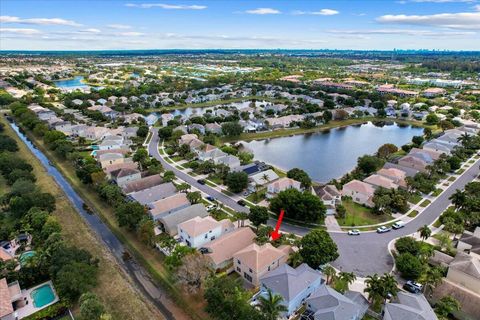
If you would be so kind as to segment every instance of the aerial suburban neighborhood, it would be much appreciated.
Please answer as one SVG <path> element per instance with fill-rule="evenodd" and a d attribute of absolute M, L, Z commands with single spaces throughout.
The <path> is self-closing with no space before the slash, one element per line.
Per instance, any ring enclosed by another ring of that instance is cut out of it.
<path fill-rule="evenodd" d="M 7 0 L 1 4 L 0 29 L 0 320 L 80 319 L 253 320 L 417 320 L 480 320 L 480 97 L 479 8 L 475 1 L 392 1 L 391 5 L 417 14 L 414 8 L 467 11 L 425 15 L 389 15 L 383 1 L 360 8 L 354 0 L 335 3 L 270 1 L 262 5 L 219 1 L 173 3 L 101 1 L 96 2 L 39 1 L 55 13 L 43 18 L 28 6 L 34 2 Z M 250 30 L 245 23 L 267 30 L 273 22 L 285 34 L 279 39 L 273 36 L 217 35 L 205 26 L 216 22 L 221 29 Z M 303 34 L 288 40 L 290 30 L 301 20 L 338 19 L 323 31 L 324 40 L 305 38 L 312 26 L 302 21 Z M 181 34 L 180 21 L 195 20 L 199 14 L 198 35 Z M 364 23 L 380 29 L 346 30 L 348 11 L 354 26 Z M 163 18 L 175 32 L 160 35 L 149 31 L 164 25 Z M 111 20 L 126 10 L 131 21 L 128 25 Z M 219 8 L 232 11 L 230 18 L 217 16 Z M 75 13 L 69 19 L 57 18 L 67 9 Z M 383 26 L 406 23 L 408 30 Z M 379 10 L 386 13 L 373 19 Z"/>

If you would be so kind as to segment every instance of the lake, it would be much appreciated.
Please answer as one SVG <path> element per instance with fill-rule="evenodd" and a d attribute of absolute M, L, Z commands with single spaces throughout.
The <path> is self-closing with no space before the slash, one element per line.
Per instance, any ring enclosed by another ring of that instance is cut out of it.
<path fill-rule="evenodd" d="M 423 128 L 393 124 L 381 126 L 368 122 L 367 124 L 344 127 L 316 133 L 263 140 L 252 141 L 247 143 L 248 147 L 253 151 L 256 159 L 264 161 L 285 170 L 297 167 L 306 171 L 313 180 L 325 183 L 334 178 L 339 178 L 356 167 L 357 158 L 365 154 L 374 154 L 380 146 L 386 143 L 393 143 L 399 147 L 411 141 L 412 136 L 423 134 Z"/>
<path fill-rule="evenodd" d="M 182 109 L 176 109 L 169 112 L 175 116 L 180 115 L 185 118 L 193 116 L 200 116 L 204 114 L 209 110 L 213 112 L 214 109 L 221 107 L 227 107 L 239 109 L 245 108 L 250 106 L 251 100 L 246 101 L 225 104 L 221 104 L 213 106 L 207 107 L 190 107 Z M 255 106 L 258 107 L 264 105 L 271 104 L 271 102 L 255 100 Z M 162 114 L 159 112 L 154 112 L 158 117 Z"/>
<path fill-rule="evenodd" d="M 62 80 L 54 81 L 55 85 L 60 88 L 72 89 L 75 88 L 85 88 L 89 87 L 89 86 L 81 81 L 85 78 L 82 76 L 75 76 L 74 78 Z"/>

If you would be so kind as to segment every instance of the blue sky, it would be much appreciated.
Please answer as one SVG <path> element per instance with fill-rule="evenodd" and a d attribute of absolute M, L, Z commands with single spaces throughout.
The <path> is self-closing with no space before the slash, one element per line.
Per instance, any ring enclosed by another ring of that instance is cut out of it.
<path fill-rule="evenodd" d="M 229 1 L 225 0 L 205 1 L 200 0 L 118 1 L 78 1 L 56 0 L 52 1 L 2 0 L 0 4 L 0 50 L 82 50 L 127 49 L 225 48 L 385 49 L 425 49 L 480 50 L 480 0 L 350 0 L 324 1 L 318 0 L 300 1 Z"/>

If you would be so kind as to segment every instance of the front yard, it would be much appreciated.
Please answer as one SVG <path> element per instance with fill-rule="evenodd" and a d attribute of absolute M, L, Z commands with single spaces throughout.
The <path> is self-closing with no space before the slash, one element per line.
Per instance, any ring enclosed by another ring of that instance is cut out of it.
<path fill-rule="evenodd" d="M 337 218 L 338 223 L 342 226 L 354 226 L 371 225 L 380 223 L 388 221 L 393 218 L 389 215 L 380 215 L 374 214 L 370 208 L 365 207 L 353 202 L 351 199 L 346 199 L 341 201 L 346 210 L 346 214 L 345 218 Z"/>

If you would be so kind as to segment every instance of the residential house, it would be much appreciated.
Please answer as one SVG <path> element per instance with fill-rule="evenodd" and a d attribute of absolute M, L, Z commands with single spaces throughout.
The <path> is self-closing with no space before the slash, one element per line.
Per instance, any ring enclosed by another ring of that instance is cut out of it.
<path fill-rule="evenodd" d="M 216 134 L 221 134 L 222 132 L 222 126 L 216 123 L 207 123 L 205 126 L 205 131 L 208 132 Z"/>
<path fill-rule="evenodd" d="M 377 189 L 381 187 L 388 189 L 398 189 L 398 185 L 391 179 L 387 177 L 377 174 L 373 174 L 363 180 L 363 182 L 365 182 L 373 186 L 374 189 Z"/>
<path fill-rule="evenodd" d="M 409 151 L 409 155 L 417 156 L 430 163 L 438 159 L 439 159 L 442 154 L 442 153 L 427 149 L 413 148 Z"/>
<path fill-rule="evenodd" d="M 13 254 L 8 251 L 2 247 L 0 245 L 0 261 L 5 261 L 3 262 L 9 261 L 14 259 L 14 258 Z"/>
<path fill-rule="evenodd" d="M 176 193 L 176 188 L 174 184 L 170 182 L 168 182 L 146 189 L 128 194 L 127 198 L 138 202 L 143 205 L 148 205 L 154 202 L 164 198 L 170 197 Z"/>
<path fill-rule="evenodd" d="M 141 179 L 141 172 L 137 169 L 122 168 L 115 171 L 111 172 L 112 179 L 114 180 L 119 187 L 123 188 L 128 182 L 135 181 Z"/>
<path fill-rule="evenodd" d="M 260 278 L 268 272 L 275 269 L 284 264 L 285 264 L 288 258 L 291 248 L 290 246 L 281 246 L 278 248 L 273 247 L 269 242 L 261 246 L 255 243 L 254 243 L 237 252 L 233 256 L 235 271 L 249 283 L 258 287 Z"/>
<path fill-rule="evenodd" d="M 249 177 L 250 183 L 253 186 L 262 186 L 268 183 L 270 183 L 278 179 L 279 177 L 276 172 L 271 169 L 268 169 L 268 170 L 257 173 Z"/>
<path fill-rule="evenodd" d="M 445 89 L 441 88 L 429 88 L 423 91 L 423 93 L 424 96 L 429 98 L 438 96 L 445 95 L 446 91 Z"/>
<path fill-rule="evenodd" d="M 195 134 L 184 134 L 179 138 L 178 143 L 180 145 L 185 144 L 189 144 L 192 140 L 197 139 L 198 139 L 198 136 Z"/>
<path fill-rule="evenodd" d="M 241 163 L 239 158 L 235 156 L 226 154 L 228 155 L 226 155 L 223 156 L 215 158 L 213 160 L 216 165 L 223 164 L 227 166 L 232 170 L 236 169 L 236 168 L 240 167 Z"/>
<path fill-rule="evenodd" d="M 122 168 L 137 169 L 138 167 L 138 165 L 137 164 L 133 162 L 131 158 L 126 158 L 126 162 L 128 159 L 128 162 L 114 164 L 105 166 L 106 167 L 102 168 L 107 177 L 107 178 L 111 179 L 111 173 L 117 170 Z"/>
<path fill-rule="evenodd" d="M 374 205 L 372 200 L 375 190 L 370 184 L 357 180 L 352 180 L 344 185 L 342 191 L 342 195 L 351 197 L 353 201 L 357 203 L 362 204 L 368 207 L 373 207 Z"/>
<path fill-rule="evenodd" d="M 126 158 L 123 156 L 125 155 L 120 152 L 112 152 L 110 153 L 100 154 L 97 158 L 102 168 L 104 168 L 111 165 L 117 164 L 121 164 L 127 162 L 126 159 L 130 159 L 131 161 L 131 158 Z"/>
<path fill-rule="evenodd" d="M 337 188 L 335 185 L 327 185 L 323 186 L 314 188 L 315 191 L 317 195 L 322 201 L 326 207 L 327 209 L 326 214 L 329 215 L 334 215 L 336 212 L 336 206 L 340 204 L 341 204 L 341 198 L 342 194 Z"/>
<path fill-rule="evenodd" d="M 200 248 L 205 244 L 218 238 L 223 234 L 230 232 L 234 229 L 234 224 L 229 219 L 225 219 L 218 221 L 210 216 L 204 217 L 195 217 L 177 225 L 177 231 L 181 241 L 185 242 L 189 247 Z"/>
<path fill-rule="evenodd" d="M 174 118 L 173 114 L 169 113 L 165 113 L 161 115 L 161 118 L 162 126 L 165 127 L 167 126 L 169 121 L 174 120 Z"/>
<path fill-rule="evenodd" d="M 458 241 L 457 246 L 457 251 L 460 252 L 465 252 L 480 259 L 480 227 L 476 227 L 476 228 L 473 233 L 468 231 L 466 231 L 463 233 Z"/>
<path fill-rule="evenodd" d="M 453 145 L 444 144 L 436 142 L 435 139 L 433 140 L 428 142 L 423 145 L 422 148 L 425 150 L 429 150 L 434 151 L 438 153 L 442 153 L 448 155 L 450 155 L 453 150 L 455 146 Z"/>
<path fill-rule="evenodd" d="M 406 155 L 398 160 L 398 165 L 402 166 L 403 167 L 411 168 L 417 170 L 421 172 L 428 172 L 427 167 L 433 160 L 431 158 L 427 161 L 420 157 L 411 155 Z"/>
<path fill-rule="evenodd" d="M 209 144 L 204 144 L 201 148 L 201 149 L 196 151 L 199 160 L 204 161 L 214 161 L 214 159 L 226 156 L 227 154 L 218 148 Z"/>
<path fill-rule="evenodd" d="M 307 264 L 303 263 L 296 268 L 292 268 L 288 264 L 284 264 L 266 274 L 260 278 L 261 287 L 259 296 L 268 297 L 268 289 L 274 294 L 281 296 L 283 299 L 281 303 L 288 309 L 282 316 L 286 316 L 287 319 L 302 306 L 306 299 L 312 295 L 320 286 L 323 282 L 322 275 L 319 271 L 310 268 Z"/>
<path fill-rule="evenodd" d="M 306 298 L 306 309 L 313 313 L 312 320 L 322 320 L 326 319 L 339 320 L 359 320 L 363 318 L 368 308 L 368 303 L 362 295 L 356 292 L 348 291 L 343 295 L 335 290 L 324 284 L 321 284 L 310 297 Z"/>
<path fill-rule="evenodd" d="M 153 114 L 149 114 L 146 118 L 145 116 L 145 120 L 148 126 L 152 126 L 158 121 L 158 117 L 155 114 L 151 113 Z"/>
<path fill-rule="evenodd" d="M 471 291 L 475 292 L 480 295 L 480 262 L 479 258 L 469 254 L 462 252 L 458 252 L 453 260 L 450 264 L 448 270 L 447 276 L 446 278 L 450 281 L 458 285 Z"/>
<path fill-rule="evenodd" d="M 149 176 L 133 181 L 127 182 L 122 188 L 124 193 L 127 194 L 134 192 L 140 191 L 146 189 L 156 186 L 162 183 L 163 181 L 162 177 L 158 174 L 153 175 Z"/>
<path fill-rule="evenodd" d="M 202 125 L 197 123 L 193 123 L 193 124 L 188 125 L 188 130 L 189 132 L 193 132 L 198 131 L 200 134 L 205 135 L 205 127 Z"/>
<path fill-rule="evenodd" d="M 218 238 L 204 245 L 200 250 L 208 258 L 213 269 L 217 271 L 222 270 L 229 271 L 233 271 L 233 255 L 237 252 L 253 244 L 256 237 L 255 233 L 248 227 L 242 227 L 222 235 Z"/>
<path fill-rule="evenodd" d="M 197 217 L 201 217 L 201 218 L 209 216 L 208 212 L 203 204 L 195 204 L 179 210 L 178 210 L 166 215 L 159 217 L 157 221 L 162 231 L 167 233 L 171 236 L 176 236 L 178 233 L 178 225 L 183 222 L 191 219 Z"/>
<path fill-rule="evenodd" d="M 272 198 L 277 194 L 288 189 L 297 189 L 298 191 L 302 191 L 301 184 L 301 183 L 293 179 L 287 177 L 283 177 L 271 183 L 267 186 L 267 198 Z"/>
<path fill-rule="evenodd" d="M 103 127 L 99 127 L 91 126 L 89 127 L 87 127 L 84 131 L 85 138 L 91 140 L 98 140 L 102 138 L 108 133 L 108 129 Z"/>
<path fill-rule="evenodd" d="M 377 175 L 379 175 L 387 178 L 391 180 L 397 185 L 400 187 L 405 188 L 407 187 L 406 180 L 405 180 L 407 175 L 405 171 L 395 168 L 383 168 L 377 171 Z"/>
<path fill-rule="evenodd" d="M 110 136 L 106 136 L 98 146 L 99 150 L 107 150 L 116 149 L 127 148 L 127 142 L 124 137 L 120 136 L 112 135 L 108 135 Z"/>
<path fill-rule="evenodd" d="M 298 122 L 303 121 L 304 117 L 303 115 L 287 115 L 289 116 L 285 116 L 276 118 L 269 118 L 265 119 L 265 120 L 272 129 L 283 128 L 290 127 L 290 125 L 294 122 Z"/>
<path fill-rule="evenodd" d="M 393 302 L 386 303 L 384 310 L 383 320 L 404 320 L 408 319 L 431 320 L 436 320 L 438 319 L 435 313 L 426 299 L 423 294 L 414 294 L 401 291 L 397 293 L 397 296 Z"/>
<path fill-rule="evenodd" d="M 156 221 L 161 217 L 172 213 L 173 212 L 190 206 L 190 203 L 185 193 L 178 193 L 171 196 L 151 203 L 150 206 L 149 213 L 153 220 Z"/>

